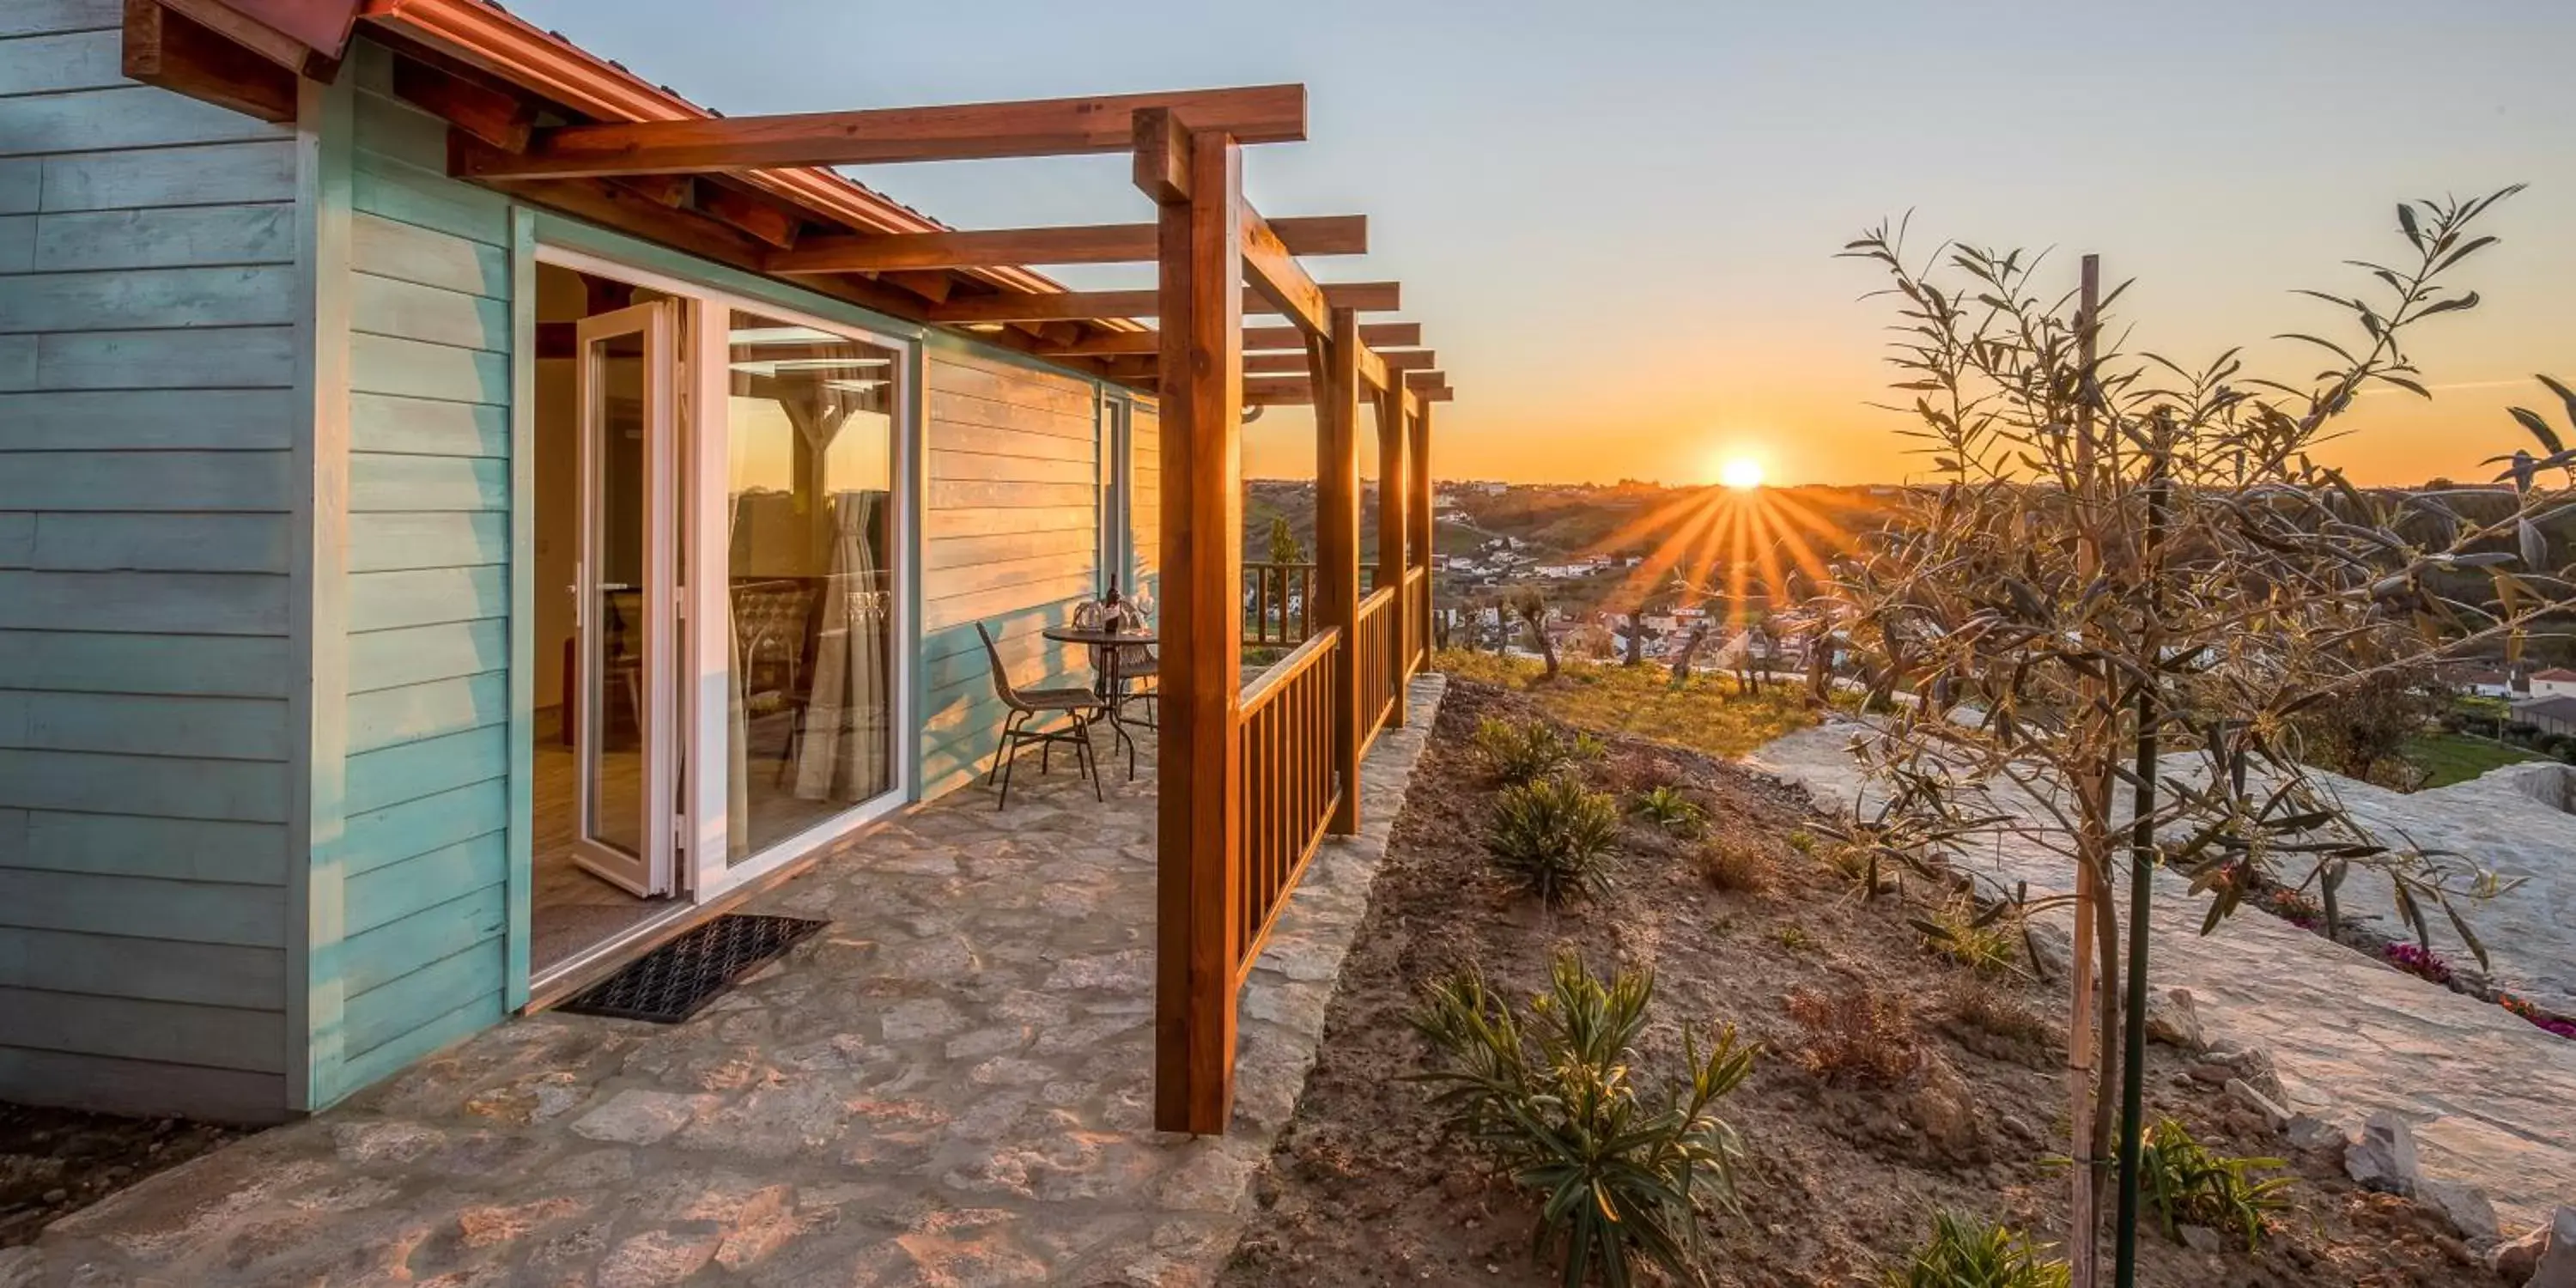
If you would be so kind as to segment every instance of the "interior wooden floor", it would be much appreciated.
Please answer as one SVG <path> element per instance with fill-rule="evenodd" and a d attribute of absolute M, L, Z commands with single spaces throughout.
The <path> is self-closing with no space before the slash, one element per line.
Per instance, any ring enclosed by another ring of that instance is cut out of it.
<path fill-rule="evenodd" d="M 561 741 L 552 708 L 537 712 L 534 752 L 531 939 L 530 969 L 539 976 L 555 965 L 670 908 L 673 898 L 640 898 L 584 869 L 573 857 L 578 821 L 578 755 Z M 793 720 L 782 710 L 749 721 L 745 803 L 756 822 L 755 845 L 783 840 L 849 809 L 851 803 L 796 798 L 792 764 L 786 757 Z M 601 766 L 603 816 L 641 827 L 640 754 L 610 753 Z"/>
<path fill-rule="evenodd" d="M 549 712 L 540 712 L 534 747 L 530 970 L 538 975 L 595 944 L 668 909 L 670 898 L 642 899 L 585 870 L 573 857 L 578 822 L 578 755 L 561 742 Z M 641 824 L 640 755 L 613 753 L 603 758 L 601 777 L 603 814 Z"/>

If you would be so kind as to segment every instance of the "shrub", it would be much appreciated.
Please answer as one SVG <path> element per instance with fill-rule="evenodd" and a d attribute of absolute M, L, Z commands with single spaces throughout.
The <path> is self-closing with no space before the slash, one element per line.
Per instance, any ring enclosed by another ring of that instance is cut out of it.
<path fill-rule="evenodd" d="M 1759 893 L 1770 888 L 1774 876 L 1771 861 L 1758 844 L 1727 838 L 1707 842 L 1698 853 L 1701 873 L 1715 889 L 1740 893 Z"/>
<path fill-rule="evenodd" d="M 1616 851 L 1622 818 L 1612 797 L 1563 779 L 1543 779 L 1506 788 L 1498 797 L 1498 811 L 1487 837 L 1487 850 L 1495 865 L 1510 873 L 1551 906 L 1607 890 L 1609 864 Z"/>
<path fill-rule="evenodd" d="M 2009 918 L 2010 904 L 1998 903 L 1993 908 L 1981 911 L 1970 896 L 1960 893 L 1933 907 L 1926 916 L 1908 920 L 1924 936 L 1928 946 L 1941 955 L 1981 973 L 1998 974 L 2012 971 L 2021 940 Z"/>
<path fill-rule="evenodd" d="M 1656 787 L 1640 795 L 1634 803 L 1634 811 L 1649 822 L 1675 835 L 1698 836 L 1705 827 L 1705 811 L 1675 786 L 1666 785 Z"/>
<path fill-rule="evenodd" d="M 1814 946 L 1814 939 L 1799 925 L 1791 923 L 1780 926 L 1775 932 L 1775 938 L 1784 948 L 1794 952 L 1802 952 Z"/>
<path fill-rule="evenodd" d="M 1791 849 L 1802 855 L 1812 855 L 1817 847 L 1817 839 L 1814 833 L 1804 829 L 1796 829 L 1787 834 L 1786 841 Z"/>
<path fill-rule="evenodd" d="M 1606 759 L 1610 751 L 1604 740 L 1588 732 L 1578 732 L 1571 743 L 1568 754 L 1571 760 L 1586 762 L 1598 762 Z"/>
<path fill-rule="evenodd" d="M 1847 1079 L 1885 1084 L 1910 1078 L 1922 1064 L 1917 1031 L 1900 997 L 1857 986 L 1832 996 L 1805 990 L 1793 991 L 1784 1002 L 1788 1015 L 1806 1031 L 1798 1054 L 1800 1061 L 1810 1072 L 1831 1082 Z"/>
<path fill-rule="evenodd" d="M 1446 1127 L 1497 1162 L 1543 1205 L 1532 1244 L 1534 1256 L 1561 1249 L 1567 1288 L 1582 1284 L 1595 1270 L 1612 1286 L 1633 1282 L 1632 1262 L 1648 1260 L 1678 1279 L 1696 1279 L 1697 1201 L 1704 1195 L 1733 1207 L 1733 1167 L 1742 1152 L 1733 1128 L 1714 1112 L 1714 1104 L 1742 1082 L 1757 1055 L 1729 1026 L 1703 1051 L 1697 1038 L 1685 1035 L 1686 1080 L 1646 1102 L 1629 1079 L 1654 989 L 1650 973 L 1622 970 L 1604 984 L 1570 951 L 1556 956 L 1547 992 L 1533 999 L 1526 1021 L 1470 971 L 1436 984 L 1413 1022 L 1441 1057 L 1441 1067 L 1423 1075 Z"/>
<path fill-rule="evenodd" d="M 2565 759 L 2571 750 L 2576 748 L 2576 739 L 2561 733 L 2552 732 L 2542 734 L 2536 741 L 2536 749 L 2545 755 L 2555 758 Z"/>
<path fill-rule="evenodd" d="M 2016 1041 L 2039 1043 L 2049 1038 L 2050 1028 L 2045 1018 L 2020 1002 L 1983 982 L 1970 980 L 1953 989 L 1950 996 L 1952 1016 L 1960 1023 L 1986 1033 Z"/>
<path fill-rule="evenodd" d="M 1976 1218 L 1936 1212 L 1930 1239 L 1913 1253 L 1905 1265 L 1882 1275 L 1884 1288 L 2065 1288 L 2072 1279 L 2067 1263 L 2044 1256 L 2027 1234 Z"/>
<path fill-rule="evenodd" d="M 2140 1170 L 2141 1188 L 2160 1214 L 2168 1235 L 2178 1238 L 2180 1225 L 2200 1225 L 2240 1235 L 2249 1253 L 2258 1247 L 2266 1225 L 2266 1213 L 2286 1206 L 2279 1193 L 2290 1184 L 2288 1177 L 2255 1178 L 2252 1172 L 2282 1168 L 2282 1160 L 2271 1158 L 2234 1158 L 2211 1150 L 2195 1141 L 2181 1123 L 2169 1116 L 2155 1121 L 2141 1137 Z"/>
<path fill-rule="evenodd" d="M 1476 746 L 1496 776 L 1507 784 L 1527 784 L 1551 773 L 1570 759 L 1572 752 L 1554 727 L 1540 720 L 1504 720 L 1488 717 L 1480 720 L 1475 737 Z"/>

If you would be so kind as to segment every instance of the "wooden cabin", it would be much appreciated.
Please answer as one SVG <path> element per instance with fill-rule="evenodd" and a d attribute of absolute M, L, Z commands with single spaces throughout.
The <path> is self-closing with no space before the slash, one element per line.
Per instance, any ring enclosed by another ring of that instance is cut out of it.
<path fill-rule="evenodd" d="M 1083 682 L 1086 658 L 1036 633 L 1113 586 L 1161 601 L 1158 1117 L 1167 1128 L 1221 1131 L 1228 1105 L 1235 990 L 1318 837 L 1355 826 L 1357 758 L 1428 654 L 1428 405 L 1448 396 L 1414 325 L 1360 317 L 1398 304 L 1392 283 L 1317 286 L 1299 258 L 1364 248 L 1359 218 L 1265 219 L 1240 197 L 1244 150 L 1305 136 L 1300 86 L 725 119 L 478 0 L 20 0 L 0 10 L 0 1099 L 257 1121 L 313 1111 L 633 956 L 831 848 L 866 844 L 868 823 L 977 781 L 1003 718 L 973 626 L 990 625 L 1022 681 Z M 1316 405 L 1321 533 L 1307 641 L 1255 683 L 1241 683 L 1240 427 L 1247 404 Z M 1141 193 L 1134 225 L 956 232 L 875 193 L 834 166 L 1063 153 L 1134 165 Z M 1365 417 L 1376 417 L 1386 491 L 1375 592 L 1361 595 L 1357 451 Z M 1029 265 L 1155 262 L 1156 290 L 1071 293 Z"/>

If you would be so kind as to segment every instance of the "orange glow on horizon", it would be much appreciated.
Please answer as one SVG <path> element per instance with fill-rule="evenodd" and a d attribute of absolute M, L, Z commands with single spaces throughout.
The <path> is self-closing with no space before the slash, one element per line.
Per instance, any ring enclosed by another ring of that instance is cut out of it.
<path fill-rule="evenodd" d="M 1729 626 L 1752 621 L 1756 598 L 1767 604 L 1806 599 L 1827 581 L 1829 560 L 1850 547 L 1852 535 L 1833 519 L 1785 492 L 1753 486 L 1726 485 L 1686 491 L 1650 510 L 1590 548 L 1586 554 L 1614 554 L 1652 537 L 1655 543 L 1611 595 L 1609 603 L 1638 604 L 1669 588 L 1677 589 L 1681 603 L 1708 597 L 1722 598 Z"/>

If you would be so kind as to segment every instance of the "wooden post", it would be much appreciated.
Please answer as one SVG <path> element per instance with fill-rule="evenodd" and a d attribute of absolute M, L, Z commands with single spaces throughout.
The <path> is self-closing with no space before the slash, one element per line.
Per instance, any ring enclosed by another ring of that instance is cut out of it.
<path fill-rule="evenodd" d="M 1411 627 L 1401 601 L 1405 566 L 1407 470 L 1405 461 L 1407 432 L 1402 381 L 1391 377 L 1378 402 L 1379 488 L 1377 583 L 1380 588 L 1392 587 L 1397 600 L 1389 606 L 1390 618 L 1387 631 L 1389 675 L 1403 677 L 1410 652 L 1408 637 Z M 1386 721 L 1388 727 L 1403 727 L 1407 709 L 1399 686 L 1398 696 Z"/>
<path fill-rule="evenodd" d="M 1161 407 L 1163 643 L 1158 826 L 1155 1122 L 1161 1130 L 1222 1134 L 1230 1116 L 1235 1039 L 1234 930 L 1243 772 L 1240 745 L 1241 562 L 1240 555 L 1241 244 L 1240 151 L 1225 134 L 1190 135 L 1167 111 L 1136 114 L 1138 181 L 1160 203 Z M 1173 173 L 1184 156 L 1188 173 Z"/>
<path fill-rule="evenodd" d="M 1349 309 L 1334 309 L 1330 338 L 1310 348 L 1317 402 L 1317 531 L 1315 556 L 1319 581 L 1317 625 L 1342 631 L 1331 681 L 1331 758 L 1342 792 L 1329 825 L 1332 832 L 1348 835 L 1360 830 L 1359 774 L 1363 712 L 1357 630 L 1360 562 L 1358 487 L 1359 341 L 1357 313 Z"/>
<path fill-rule="evenodd" d="M 1434 534 L 1431 472 L 1429 465 L 1431 404 L 1427 399 L 1420 401 L 1410 428 L 1408 451 L 1408 518 L 1413 537 L 1413 564 L 1422 571 L 1423 581 L 1419 602 L 1406 604 L 1414 634 L 1414 649 L 1406 655 L 1413 671 L 1427 670 L 1432 643 L 1430 573 L 1433 562 Z"/>

